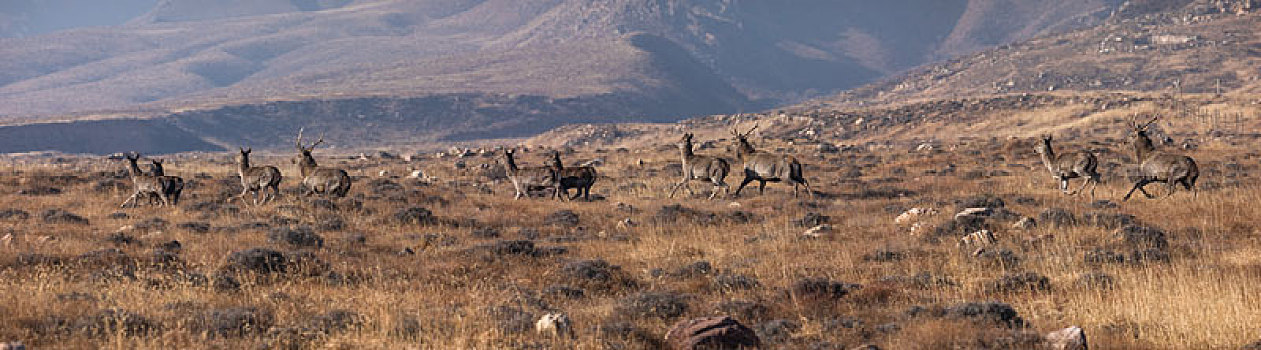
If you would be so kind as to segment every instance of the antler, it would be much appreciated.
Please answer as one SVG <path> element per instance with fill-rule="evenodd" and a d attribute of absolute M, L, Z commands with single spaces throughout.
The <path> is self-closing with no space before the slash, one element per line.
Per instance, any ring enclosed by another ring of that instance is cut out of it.
<path fill-rule="evenodd" d="M 755 123 L 755 125 L 754 127 L 750 129 L 742 135 L 746 137 L 753 133 L 760 125 L 760 123 Z"/>
<path fill-rule="evenodd" d="M 324 134 L 322 131 L 321 134 L 318 140 L 309 147 L 309 149 L 313 149 L 318 145 L 324 142 Z"/>
<path fill-rule="evenodd" d="M 301 127 L 299 131 L 297 136 L 296 143 L 296 147 L 297 147 L 299 151 L 304 151 L 305 149 L 302 145 L 302 135 L 305 127 Z"/>
<path fill-rule="evenodd" d="M 1159 120 L 1159 115 L 1155 116 L 1149 121 L 1142 125 L 1141 128 L 1145 129 L 1151 125 L 1155 123 Z"/>

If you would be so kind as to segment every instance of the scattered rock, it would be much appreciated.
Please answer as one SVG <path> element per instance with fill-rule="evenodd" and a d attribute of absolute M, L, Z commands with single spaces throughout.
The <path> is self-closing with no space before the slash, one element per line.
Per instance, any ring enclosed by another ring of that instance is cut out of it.
<path fill-rule="evenodd" d="M 1018 315 L 1017 311 L 1008 304 L 996 302 L 986 302 L 982 303 L 968 302 L 953 305 L 945 308 L 938 313 L 946 317 L 966 319 L 978 322 L 997 324 L 1013 328 L 1023 327 L 1025 324 L 1024 320 Z"/>
<path fill-rule="evenodd" d="M 794 333 L 801 329 L 801 324 L 790 320 L 780 319 L 767 321 L 756 325 L 756 333 L 761 338 L 773 343 L 778 343 L 786 341 L 790 339 Z"/>
<path fill-rule="evenodd" d="M 1111 290 L 1115 284 L 1115 278 L 1108 274 L 1098 271 L 1094 271 L 1083 274 L 1076 279 L 1075 286 L 1089 290 Z"/>
<path fill-rule="evenodd" d="M 983 247 L 993 245 L 997 243 L 997 238 L 988 230 L 983 229 L 969 234 L 961 238 L 958 245 L 962 247 Z"/>
<path fill-rule="evenodd" d="M 1117 229 L 1112 235 L 1115 241 L 1129 248 L 1136 249 L 1152 249 L 1163 250 L 1168 244 L 1165 232 L 1157 228 L 1145 226 L 1130 225 Z"/>
<path fill-rule="evenodd" d="M 1044 224 L 1049 224 L 1053 226 L 1064 227 L 1072 226 L 1077 224 L 1077 219 L 1073 213 L 1067 210 L 1060 208 L 1048 208 L 1039 213 L 1037 221 Z"/>
<path fill-rule="evenodd" d="M 135 336 L 145 335 L 158 329 L 158 324 L 143 316 L 128 311 L 116 309 L 108 309 L 98 313 L 82 317 L 74 322 L 73 328 L 93 336 L 108 336 L 112 335 Z"/>
<path fill-rule="evenodd" d="M 18 341 L 14 341 L 12 342 L 8 342 L 0 343 L 0 350 L 27 350 L 26 346 L 22 342 Z"/>
<path fill-rule="evenodd" d="M 895 218 L 895 223 L 900 224 L 908 224 L 918 222 L 921 218 L 938 214 L 938 212 L 935 208 L 925 208 L 917 207 L 906 210 Z"/>
<path fill-rule="evenodd" d="M 50 209 L 45 211 L 40 215 L 44 223 L 55 224 L 59 223 L 83 225 L 89 225 L 89 220 L 83 217 L 67 211 L 59 209 Z"/>
<path fill-rule="evenodd" d="M 394 214 L 395 221 L 403 225 L 431 225 L 437 223 L 437 219 L 430 210 L 422 207 L 411 207 L 399 211 Z"/>
<path fill-rule="evenodd" d="M 729 290 L 746 290 L 755 288 L 760 285 L 759 281 L 754 277 L 738 274 L 731 274 L 726 273 L 715 276 L 714 281 L 715 285 L 719 288 Z"/>
<path fill-rule="evenodd" d="M 1037 222 L 1034 218 L 1030 217 L 1023 217 L 1011 226 L 1013 229 L 1028 230 L 1033 229 L 1037 227 Z"/>
<path fill-rule="evenodd" d="M 1096 209 L 1109 209 L 1118 208 L 1119 206 L 1118 204 L 1110 200 L 1096 200 L 1090 204 L 1090 207 Z"/>
<path fill-rule="evenodd" d="M 562 313 L 548 313 L 539 318 L 535 325 L 535 332 L 554 337 L 573 337 L 572 327 L 572 323 L 568 316 Z"/>
<path fill-rule="evenodd" d="M 227 259 L 227 264 L 222 268 L 226 271 L 237 272 L 252 272 L 261 274 L 274 273 L 282 273 L 286 271 L 287 267 L 287 259 L 283 253 L 274 250 L 263 248 L 254 248 L 246 250 L 234 252 L 229 255 Z"/>
<path fill-rule="evenodd" d="M 637 283 L 626 275 L 619 266 L 612 265 L 605 261 L 596 259 L 598 260 L 583 260 L 570 262 L 563 265 L 560 271 L 562 276 L 569 278 L 571 282 L 578 284 L 586 288 L 592 288 L 604 290 L 620 287 L 635 286 Z"/>
<path fill-rule="evenodd" d="M 834 281 L 824 278 L 805 278 L 794 283 L 791 287 L 789 291 L 793 297 L 804 299 L 838 299 L 847 295 L 854 290 L 860 288 L 860 285 Z"/>
<path fill-rule="evenodd" d="M 1088 350 L 1088 346 L 1086 336 L 1082 328 L 1075 326 L 1070 327 L 1048 333 L 1044 336 L 1046 345 L 1049 349 L 1056 350 Z"/>
<path fill-rule="evenodd" d="M 322 248 L 324 241 L 322 237 L 314 233 L 312 229 L 308 227 L 299 227 L 295 228 L 278 228 L 272 229 L 267 235 L 269 242 L 286 244 L 301 248 Z"/>
<path fill-rule="evenodd" d="M 1083 215 L 1082 219 L 1082 223 L 1105 229 L 1115 229 L 1136 224 L 1137 220 L 1133 215 L 1119 213 L 1103 212 L 1090 212 Z"/>
<path fill-rule="evenodd" d="M 668 320 L 680 317 L 689 310 L 688 300 L 690 296 L 671 292 L 643 292 L 623 298 L 617 308 L 618 312 L 638 318 L 656 318 L 664 320 Z"/>
<path fill-rule="evenodd" d="M 815 226 L 805 231 L 802 236 L 803 238 L 814 239 L 827 238 L 833 231 L 832 226 L 827 224 Z"/>
<path fill-rule="evenodd" d="M 994 209 L 986 207 L 971 207 L 963 209 L 954 216 L 954 220 L 958 221 L 970 219 L 975 218 L 981 218 L 988 217 L 994 213 Z"/>
<path fill-rule="evenodd" d="M 1005 201 L 998 197 L 991 195 L 981 195 L 967 198 L 957 201 L 957 207 L 962 208 L 990 208 L 992 209 L 1005 208 Z"/>
<path fill-rule="evenodd" d="M 723 349 L 759 348 L 762 343 L 755 332 L 732 318 L 724 316 L 693 319 L 681 321 L 672 326 L 665 338 L 669 350 Z"/>
<path fill-rule="evenodd" d="M 193 233 L 206 233 L 210 231 L 211 227 L 210 223 L 204 222 L 184 222 L 177 225 L 177 227 L 186 231 Z"/>
<path fill-rule="evenodd" d="M 271 328 L 274 322 L 274 316 L 269 312 L 253 307 L 234 307 L 228 308 L 211 310 L 195 317 L 188 323 L 188 327 L 193 331 L 213 337 L 241 337 L 253 334 L 261 334 Z"/>
<path fill-rule="evenodd" d="M 1049 278 L 1039 274 L 1031 272 L 1008 274 L 986 284 L 986 291 L 994 293 L 1008 293 L 1030 291 L 1049 291 L 1051 287 Z"/>
<path fill-rule="evenodd" d="M 30 218 L 30 214 L 23 209 L 8 209 L 0 210 L 0 220 L 26 220 Z"/>
<path fill-rule="evenodd" d="M 794 221 L 797 226 L 802 227 L 814 227 L 822 225 L 829 224 L 831 220 L 831 216 L 823 215 L 818 213 L 810 212 L 805 215 L 801 218 Z"/>
<path fill-rule="evenodd" d="M 580 222 L 578 214 L 575 213 L 569 210 L 561 210 L 552 213 L 546 216 L 542 222 L 546 225 L 568 227 L 577 226 Z"/>

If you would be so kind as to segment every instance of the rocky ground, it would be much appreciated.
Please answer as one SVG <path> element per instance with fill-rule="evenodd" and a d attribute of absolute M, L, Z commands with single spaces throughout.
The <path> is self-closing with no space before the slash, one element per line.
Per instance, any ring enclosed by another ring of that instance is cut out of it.
<path fill-rule="evenodd" d="M 597 160 L 600 175 L 592 201 L 559 202 L 543 197 L 515 200 L 495 150 L 455 150 L 406 156 L 372 153 L 362 157 L 315 156 L 325 164 L 346 168 L 356 179 L 347 199 L 296 197 L 296 169 L 281 155 L 257 157 L 255 164 L 277 164 L 287 176 L 280 199 L 264 206 L 229 200 L 241 190 L 229 154 L 171 155 L 165 169 L 188 183 L 179 206 L 118 209 L 132 189 L 121 161 L 98 158 L 12 158 L 0 174 L 0 342 L 19 341 L 34 348 L 131 347 L 192 348 L 658 348 L 676 322 L 711 316 L 731 317 L 698 320 L 672 334 L 703 335 L 696 325 L 723 327 L 736 340 L 755 336 L 767 348 L 848 349 L 869 344 L 888 349 L 1033 348 L 1050 344 L 1049 333 L 1080 325 L 1093 347 L 1112 349 L 1237 348 L 1256 341 L 1258 260 L 1256 216 L 1258 153 L 1241 138 L 1174 132 L 1163 149 L 1193 155 L 1202 167 L 1198 195 L 1180 191 L 1169 199 L 1120 201 L 1128 186 L 1123 170 L 1132 161 L 1115 119 L 1064 129 L 1060 149 L 1091 149 L 1100 154 L 1104 182 L 1094 197 L 1061 195 L 1024 137 L 984 137 L 849 145 L 782 134 L 797 119 L 772 115 L 706 118 L 671 126 L 571 129 L 596 137 L 580 144 L 559 145 L 569 164 Z M 766 134 L 754 140 L 759 148 L 794 154 L 804 164 L 817 198 L 793 198 L 787 185 L 771 184 L 763 196 L 750 187 L 739 197 L 706 202 L 708 186 L 692 183 L 695 194 L 669 199 L 665 194 L 680 175 L 675 130 L 698 129 L 698 154 L 731 156 L 722 132 L 734 125 L 745 129 L 761 121 Z M 532 147 L 518 154 L 520 164 L 542 165 L 545 149 Z"/>

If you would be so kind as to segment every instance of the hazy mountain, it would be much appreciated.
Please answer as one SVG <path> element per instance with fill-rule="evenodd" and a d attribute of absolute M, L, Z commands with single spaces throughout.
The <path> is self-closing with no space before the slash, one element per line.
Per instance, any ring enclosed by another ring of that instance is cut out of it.
<path fill-rule="evenodd" d="M 474 130 L 486 124 L 432 132 L 427 135 L 513 136 L 548 125 L 610 117 L 649 117 L 653 120 L 670 120 L 692 115 L 758 109 L 855 87 L 933 60 L 1046 33 L 1101 23 L 1118 11 L 1150 11 L 1169 0 L 1130 1 L 1084 0 L 1050 2 L 1026 0 L 770 1 L 712 0 L 259 0 L 245 1 L 163 0 L 148 11 L 120 26 L 80 28 L 36 36 L 0 39 L 0 91 L 0 121 L 21 122 L 74 115 L 167 116 L 173 112 L 231 110 L 231 106 L 266 104 L 270 101 L 317 101 L 360 106 L 362 99 L 395 99 L 402 106 L 415 97 L 480 95 L 494 101 L 529 101 L 524 106 L 500 106 L 486 118 L 517 119 L 517 111 L 553 110 L 557 113 L 525 128 Z M 455 111 L 395 110 L 422 125 L 432 118 L 451 117 Z M 319 120 L 342 120 L 347 115 L 310 115 Z M 561 101 L 553 108 L 541 108 L 538 101 Z"/>

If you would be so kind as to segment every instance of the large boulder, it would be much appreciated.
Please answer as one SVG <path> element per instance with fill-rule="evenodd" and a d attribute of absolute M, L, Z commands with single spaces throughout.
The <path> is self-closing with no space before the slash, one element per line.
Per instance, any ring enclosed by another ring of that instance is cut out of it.
<path fill-rule="evenodd" d="M 753 330 L 726 316 L 719 316 L 686 320 L 676 323 L 666 335 L 666 348 L 674 350 L 713 349 L 731 349 L 754 348 L 760 347 L 761 341 Z"/>

